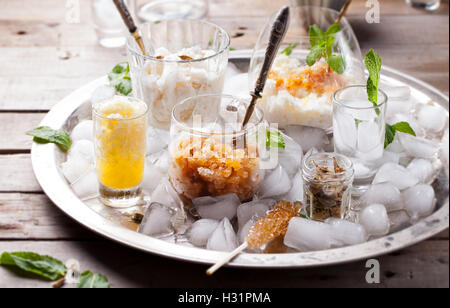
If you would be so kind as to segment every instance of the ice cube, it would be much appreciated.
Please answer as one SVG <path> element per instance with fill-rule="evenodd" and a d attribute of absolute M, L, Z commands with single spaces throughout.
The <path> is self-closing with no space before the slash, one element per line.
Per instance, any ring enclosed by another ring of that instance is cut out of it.
<path fill-rule="evenodd" d="M 253 217 L 246 222 L 243 226 L 239 228 L 238 233 L 238 237 L 239 241 L 241 244 L 245 242 L 247 236 L 250 230 L 256 222 L 257 221 L 256 217 Z"/>
<path fill-rule="evenodd" d="M 146 235 L 157 237 L 162 237 L 170 235 L 174 233 L 174 223 L 176 220 L 177 211 L 173 208 L 156 202 L 152 202 L 146 211 L 143 219 L 137 231 Z"/>
<path fill-rule="evenodd" d="M 280 196 L 290 191 L 292 186 L 291 182 L 288 175 L 282 166 L 278 166 L 275 170 L 270 173 L 264 180 L 259 190 L 259 196 L 262 198 L 267 198 L 276 196 Z"/>
<path fill-rule="evenodd" d="M 284 244 L 289 247 L 302 251 L 309 250 L 315 251 L 328 249 L 337 243 L 332 238 L 332 229 L 331 225 L 298 217 L 293 217 L 290 221 L 284 240 Z"/>
<path fill-rule="evenodd" d="M 162 181 L 167 181 L 168 178 L 167 175 L 162 172 L 161 171 L 158 167 L 153 164 L 148 163 L 148 158 L 146 161 L 143 178 L 141 186 L 143 191 L 147 194 L 152 194 L 161 182 Z"/>
<path fill-rule="evenodd" d="M 250 220 L 254 216 L 258 217 L 265 216 L 266 212 L 273 208 L 277 202 L 272 199 L 264 199 L 260 200 L 256 200 L 249 202 L 241 204 L 237 209 L 237 215 L 239 227 L 240 228 Z"/>
<path fill-rule="evenodd" d="M 381 147 L 381 151 L 379 159 L 382 155 L 383 146 L 382 148 L 382 141 L 385 141 L 380 136 L 380 129 L 377 123 L 370 121 L 364 121 L 358 124 L 357 133 L 358 137 L 357 138 L 357 150 L 363 153 L 367 153 L 372 151 Z"/>
<path fill-rule="evenodd" d="M 167 148 L 170 138 L 169 132 L 164 130 L 152 127 L 149 127 L 147 133 L 147 155 L 153 154 L 161 151 L 166 148 Z"/>
<path fill-rule="evenodd" d="M 80 178 L 75 182 L 71 186 L 76 195 L 82 200 L 86 200 L 94 198 L 99 195 L 99 185 L 96 171 L 93 169 Z"/>
<path fill-rule="evenodd" d="M 380 184 L 371 185 L 367 191 L 361 196 L 361 200 L 363 204 L 367 205 L 376 204 L 383 204 L 388 212 L 399 210 L 403 208 L 403 202 L 400 190 L 397 187 L 390 183 L 378 183 Z"/>
<path fill-rule="evenodd" d="M 323 129 L 311 127 L 304 126 L 290 125 L 291 126 L 286 126 L 285 130 L 287 135 L 300 145 L 303 151 L 308 151 L 312 148 L 324 149 L 326 147 L 330 144 L 330 140 Z"/>
<path fill-rule="evenodd" d="M 289 202 L 303 202 L 304 196 L 304 191 L 303 182 L 302 171 L 300 170 L 295 176 L 292 182 L 292 186 L 289 192 L 285 195 L 284 195 L 282 199 Z"/>
<path fill-rule="evenodd" d="M 91 141 L 82 139 L 74 142 L 71 147 L 68 154 L 67 161 L 61 164 L 62 170 L 65 176 L 69 183 L 73 183 L 81 177 L 90 171 L 94 166 L 95 162 L 94 145 Z"/>
<path fill-rule="evenodd" d="M 192 224 L 190 228 L 188 229 L 187 233 L 187 237 L 190 242 L 194 245 L 200 247 L 205 247 L 207 244 L 209 238 L 219 225 L 219 221 L 210 219 L 200 219 Z"/>
<path fill-rule="evenodd" d="M 352 155 L 356 148 L 357 142 L 357 129 L 356 125 L 355 120 L 352 116 L 346 113 L 342 112 L 337 112 L 333 121 L 333 128 L 334 138 L 335 150 L 348 156 L 352 156 Z"/>
<path fill-rule="evenodd" d="M 430 215 L 434 210 L 436 202 L 434 189 L 429 185 L 424 184 L 420 184 L 406 190 L 402 193 L 405 203 L 405 207 L 408 214 L 414 220 Z"/>
<path fill-rule="evenodd" d="M 407 167 L 407 170 L 417 178 L 418 178 L 420 183 L 427 183 L 432 180 L 434 173 L 435 172 L 432 164 L 429 160 L 417 158 L 412 161 L 411 162 Z"/>
<path fill-rule="evenodd" d="M 403 155 L 402 153 L 398 153 L 385 150 L 384 150 L 382 159 L 380 161 L 381 164 L 384 164 L 389 162 L 392 163 L 399 164 L 400 162 L 400 160 Z"/>
<path fill-rule="evenodd" d="M 353 161 L 354 173 L 355 171 L 354 175 L 355 179 L 361 179 L 370 177 L 372 174 L 372 172 L 370 168 L 364 165 L 365 164 L 359 161 L 355 160 Z"/>
<path fill-rule="evenodd" d="M 175 208 L 179 208 L 183 205 L 179 197 L 168 180 L 162 180 L 158 185 L 151 195 L 151 202 L 154 203 L 159 203 L 164 205 L 167 206 Z"/>
<path fill-rule="evenodd" d="M 290 177 L 294 177 L 295 175 L 301 168 L 302 159 L 303 155 L 303 151 L 300 145 L 291 138 L 285 134 L 281 133 L 285 144 L 285 149 L 279 148 L 278 157 L 279 163 Z"/>
<path fill-rule="evenodd" d="M 70 136 L 71 138 L 72 143 L 74 143 L 79 140 L 88 140 L 93 142 L 94 140 L 94 134 L 93 121 L 91 120 L 84 120 L 86 121 L 82 121 L 74 127 Z"/>
<path fill-rule="evenodd" d="M 448 120 L 448 113 L 441 107 L 433 105 L 428 105 L 422 104 L 417 114 L 417 119 L 419 124 L 428 131 L 432 132 L 437 133 L 441 132 L 444 128 Z"/>
<path fill-rule="evenodd" d="M 419 137 L 415 137 L 411 135 L 407 134 L 399 133 L 399 139 L 403 147 L 408 154 L 414 157 L 421 158 L 430 158 L 434 156 L 439 150 L 439 144 L 433 141 L 429 140 Z"/>
<path fill-rule="evenodd" d="M 336 242 L 335 246 L 339 246 L 339 247 L 343 246 L 360 244 L 366 242 L 368 238 L 368 236 L 365 230 L 361 225 L 346 220 L 340 219 L 330 218 L 326 220 L 327 224 L 331 225 L 331 236 Z"/>
<path fill-rule="evenodd" d="M 396 115 L 401 114 L 407 115 L 410 114 L 413 107 L 413 101 L 410 99 L 404 100 L 400 100 L 394 99 L 396 100 L 389 100 L 386 109 L 386 117 L 389 121 L 394 120 Z"/>
<path fill-rule="evenodd" d="M 410 172 L 404 167 L 397 164 L 391 163 L 386 163 L 379 169 L 373 181 L 373 184 L 385 183 L 386 182 L 390 183 L 397 187 L 400 190 L 402 190 L 415 185 L 418 183 L 418 179 Z"/>
<path fill-rule="evenodd" d="M 199 215 L 203 218 L 210 219 L 221 220 L 226 217 L 230 220 L 236 216 L 238 206 L 240 205 L 239 197 L 235 194 L 228 194 L 220 196 L 214 197 L 209 197 L 211 196 L 197 198 L 192 201 Z"/>
<path fill-rule="evenodd" d="M 115 95 L 116 91 L 114 87 L 109 85 L 103 85 L 99 87 L 92 93 L 91 99 L 91 103 L 94 104 L 95 104 L 104 100 L 111 98 Z"/>
<path fill-rule="evenodd" d="M 226 252 L 230 252 L 234 250 L 238 247 L 238 240 L 231 224 L 229 220 L 225 217 L 220 223 L 208 240 L 206 248 L 210 250 L 222 251 Z"/>
<path fill-rule="evenodd" d="M 389 218 L 385 206 L 381 204 L 372 204 L 362 209 L 359 216 L 359 222 L 365 229 L 368 234 L 372 236 L 377 237 L 385 235 L 389 233 L 390 225 Z"/>

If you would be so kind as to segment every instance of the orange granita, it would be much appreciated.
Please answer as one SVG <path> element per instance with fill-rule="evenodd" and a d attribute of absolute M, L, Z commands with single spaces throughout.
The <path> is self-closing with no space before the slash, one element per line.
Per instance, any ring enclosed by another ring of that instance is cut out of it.
<path fill-rule="evenodd" d="M 331 69 L 326 62 L 320 62 L 310 67 L 306 67 L 299 72 L 290 74 L 287 76 L 279 76 L 279 74 L 274 71 L 270 71 L 268 78 L 276 81 L 276 89 L 286 89 L 291 95 L 295 97 L 299 96 L 299 90 L 302 94 L 305 90 L 309 93 L 314 93 L 320 96 L 325 93 L 332 93 L 345 85 L 345 82 L 342 77 Z"/>
<path fill-rule="evenodd" d="M 190 200 L 204 196 L 217 196 L 231 193 L 235 193 L 242 201 L 246 200 L 253 196 L 254 191 L 260 182 L 259 163 L 257 156 L 256 146 L 249 145 L 244 149 L 234 149 L 231 145 L 222 143 L 218 138 L 212 137 L 194 137 L 190 136 L 182 139 L 171 148 L 171 153 L 172 159 L 169 174 L 172 183 L 178 192 L 186 198 Z"/>

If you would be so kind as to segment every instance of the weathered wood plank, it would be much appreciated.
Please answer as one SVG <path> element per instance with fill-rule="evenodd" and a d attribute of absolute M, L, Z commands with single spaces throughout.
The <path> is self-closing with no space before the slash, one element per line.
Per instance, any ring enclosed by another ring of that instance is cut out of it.
<path fill-rule="evenodd" d="M 47 242 L 43 241 L 11 242 L 0 242 L 0 251 L 32 251 L 44 254 L 49 254 L 64 261 L 73 258 L 79 260 L 82 268 L 105 274 L 111 283 L 112 287 L 188 287 L 192 288 L 205 287 L 241 287 L 245 288 L 258 287 L 294 287 L 298 288 L 309 287 L 449 287 L 449 274 L 448 270 L 449 254 L 448 241 L 427 241 L 394 254 L 377 258 L 381 266 L 381 285 L 368 285 L 365 280 L 366 273 L 365 262 L 357 262 L 350 264 L 321 268 L 301 270 L 256 270 L 223 268 L 212 277 L 207 277 L 204 272 L 207 266 L 185 263 L 142 253 L 131 249 L 127 249 L 111 242 L 87 242 L 69 241 Z M 5 269 L 0 267 L 0 287 L 20 286 L 25 287 L 49 287 L 51 283 L 35 280 L 23 279 Z"/>
<path fill-rule="evenodd" d="M 30 149 L 32 144 L 32 137 L 25 134 L 27 131 L 37 127 L 46 114 L 43 113 L 0 113 L 0 153 L 8 154 L 8 151 L 14 152 L 15 151 L 25 151 Z"/>
<path fill-rule="evenodd" d="M 28 194 L 18 193 L 8 194 L 0 193 L 0 240 L 12 239 L 21 240 L 37 240 L 60 240 L 64 239 L 69 240 L 73 240 L 100 239 L 94 233 L 87 230 L 72 220 L 61 211 L 43 194 Z"/>
<path fill-rule="evenodd" d="M 0 192 L 41 192 L 42 190 L 35 177 L 32 168 L 31 160 L 29 154 L 18 154 L 16 155 L 0 155 L 0 169 L 1 173 Z"/>

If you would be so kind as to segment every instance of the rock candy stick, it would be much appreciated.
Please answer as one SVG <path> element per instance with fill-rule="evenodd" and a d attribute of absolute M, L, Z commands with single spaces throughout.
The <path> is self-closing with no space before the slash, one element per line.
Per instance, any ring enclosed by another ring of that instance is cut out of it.
<path fill-rule="evenodd" d="M 267 212 L 267 213 L 264 217 L 260 218 L 250 230 L 244 243 L 228 255 L 223 259 L 207 270 L 207 275 L 211 275 L 238 255 L 248 247 L 253 248 L 262 246 L 274 239 L 285 234 L 287 230 L 291 218 L 297 216 L 303 205 L 299 202 L 293 204 L 285 201 L 281 201 L 271 210 Z"/>

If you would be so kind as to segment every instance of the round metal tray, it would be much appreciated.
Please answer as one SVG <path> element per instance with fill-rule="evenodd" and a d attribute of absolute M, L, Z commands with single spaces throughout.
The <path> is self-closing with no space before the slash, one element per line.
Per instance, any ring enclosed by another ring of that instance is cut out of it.
<path fill-rule="evenodd" d="M 96 212 L 76 196 L 60 171 L 60 164 L 65 160 L 65 155 L 52 144 L 42 145 L 34 144 L 32 148 L 32 161 L 34 172 L 42 188 L 49 198 L 65 213 L 87 228 L 105 237 L 125 245 L 147 252 L 163 256 L 186 261 L 211 264 L 223 258 L 227 253 L 218 252 L 171 243 L 144 235 L 128 229 Z M 259 254 L 243 253 L 232 261 L 228 266 L 241 267 L 269 268 L 284 267 L 306 267 L 330 265 L 365 259 L 395 251 L 417 243 L 435 235 L 449 227 L 448 164 L 445 165 L 433 187 L 437 190 L 438 204 L 436 211 L 431 215 L 413 225 L 384 237 L 358 245 L 335 249 L 313 252 L 274 254 Z M 107 77 L 102 77 L 82 87 L 71 94 L 54 106 L 41 123 L 43 125 L 70 130 L 82 119 L 90 119 L 90 97 L 93 90 L 107 82 Z M 443 107 L 448 113 L 449 107 L 449 97 L 427 84 L 388 67 L 383 67 L 381 80 L 393 86 L 400 85 L 409 85 L 414 96 L 421 102 L 434 101 Z M 230 60 L 238 69 L 245 71 L 248 67 L 251 55 L 250 51 L 231 52 Z"/>

